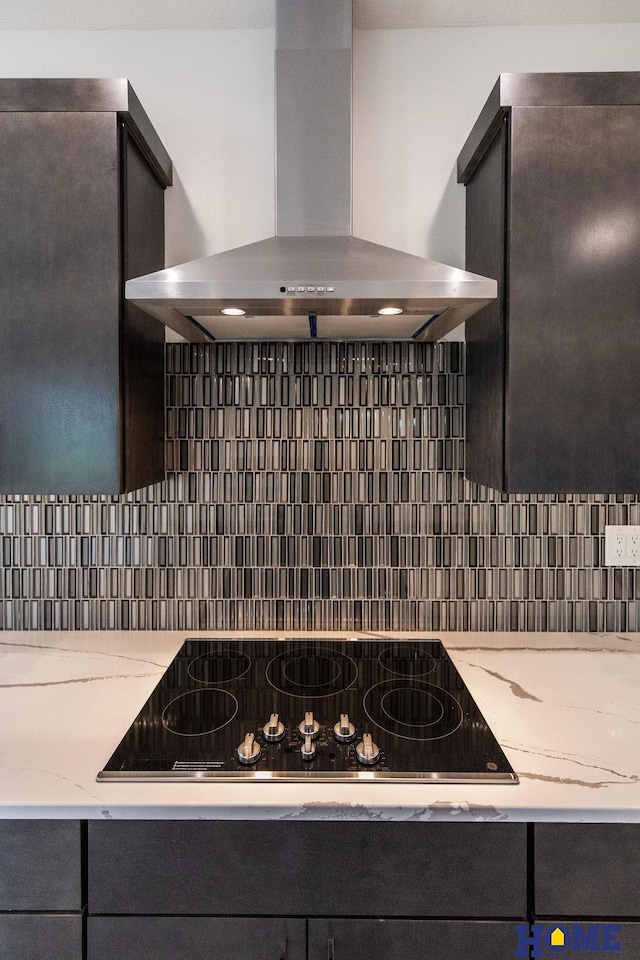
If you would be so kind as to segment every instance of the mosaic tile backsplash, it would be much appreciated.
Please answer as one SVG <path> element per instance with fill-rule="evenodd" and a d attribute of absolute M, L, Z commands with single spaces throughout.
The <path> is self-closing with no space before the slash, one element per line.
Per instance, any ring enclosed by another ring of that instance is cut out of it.
<path fill-rule="evenodd" d="M 457 343 L 247 343 L 211 345 L 170 344 L 166 349 L 167 481 L 122 497 L 0 497 L 0 629 L 254 629 L 636 631 L 640 626 L 640 571 L 602 568 L 605 523 L 640 523 L 639 496 L 504 496 L 464 480 L 464 345 Z"/>

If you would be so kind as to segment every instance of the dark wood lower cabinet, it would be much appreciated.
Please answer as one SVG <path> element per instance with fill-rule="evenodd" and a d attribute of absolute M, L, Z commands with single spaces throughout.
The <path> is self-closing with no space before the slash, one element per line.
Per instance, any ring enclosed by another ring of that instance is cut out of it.
<path fill-rule="evenodd" d="M 198 821 L 114 821 L 89 822 L 89 912 L 93 914 L 226 915 L 352 916 L 517 918 L 526 916 L 526 825 L 517 823 Z"/>
<path fill-rule="evenodd" d="M 510 960 L 518 954 L 518 924 L 531 936 L 526 917 L 534 916 L 545 934 L 560 926 L 580 945 L 601 946 L 605 926 L 618 925 L 622 957 L 640 958 L 640 824 L 537 824 L 532 828 L 519 823 L 238 821 L 89 821 L 88 828 L 76 821 L 0 820 L 0 960 L 397 960 Z M 559 955 L 542 941 L 540 957 Z"/>
<path fill-rule="evenodd" d="M 88 960 L 199 960 L 306 960 L 306 921 L 298 919 L 206 918 L 182 917 L 90 917 L 88 921 Z"/>
<path fill-rule="evenodd" d="M 83 960 L 82 916 L 78 915 L 51 914 L 1 914 L 0 919 L 0 957 L 4 960 Z"/>
<path fill-rule="evenodd" d="M 333 951 L 337 960 L 373 960 L 377 958 L 487 960 L 511 955 L 515 948 L 514 919 L 526 917 L 526 824 L 357 822 L 197 821 L 91 821 L 88 832 L 88 960 L 263 960 L 330 960 Z M 430 917 L 465 917 L 460 922 L 426 921 Z M 370 920 L 311 919 L 355 916 Z M 506 919 L 503 923 L 472 921 L 498 917 Z M 380 921 L 380 917 L 405 919 Z"/>
<path fill-rule="evenodd" d="M 0 820 L 0 960 L 83 960 L 81 857 L 81 824 L 76 821 L 52 820 Z"/>
<path fill-rule="evenodd" d="M 336 920 L 309 920 L 308 960 L 447 960 L 503 960 L 514 956 L 516 947 L 515 927 L 514 922 L 473 921 L 385 920 Z"/>
<path fill-rule="evenodd" d="M 543 824 L 535 824 L 535 911 L 537 916 L 563 918 L 568 916 L 634 918 L 640 917 L 640 827 L 636 824 Z"/>
<path fill-rule="evenodd" d="M 82 911 L 81 885 L 81 830 L 79 822 L 59 820 L 0 820 L 0 911 Z"/>

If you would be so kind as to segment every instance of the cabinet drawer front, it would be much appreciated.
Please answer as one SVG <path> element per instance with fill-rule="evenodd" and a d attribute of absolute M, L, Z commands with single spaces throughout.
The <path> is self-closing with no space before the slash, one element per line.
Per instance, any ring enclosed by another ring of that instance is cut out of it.
<path fill-rule="evenodd" d="M 82 919 L 80 915 L 13 914 L 0 916 L 0 957 L 10 960 L 67 960 L 82 960 Z"/>
<path fill-rule="evenodd" d="M 89 913 L 107 913 L 335 916 L 404 916 L 523 917 L 526 910 L 526 828 L 524 824 L 327 822 L 221 821 L 97 821 L 89 823 Z"/>
<path fill-rule="evenodd" d="M 81 874 L 80 823 L 71 821 L 16 820 L 0 820 L 0 910 L 81 911 Z"/>
<path fill-rule="evenodd" d="M 188 960 L 299 960 L 306 960 L 306 922 L 302 920 L 280 919 L 267 919 L 156 917 L 91 917 L 88 921 L 88 960 Z"/>
<path fill-rule="evenodd" d="M 535 910 L 538 917 L 636 917 L 640 915 L 640 824 L 535 824 Z"/>
<path fill-rule="evenodd" d="M 514 956 L 517 944 L 515 922 L 392 920 L 314 920 L 309 922 L 309 949 L 308 960 L 378 960 L 433 960 L 477 958 L 484 960 L 503 960 Z"/>

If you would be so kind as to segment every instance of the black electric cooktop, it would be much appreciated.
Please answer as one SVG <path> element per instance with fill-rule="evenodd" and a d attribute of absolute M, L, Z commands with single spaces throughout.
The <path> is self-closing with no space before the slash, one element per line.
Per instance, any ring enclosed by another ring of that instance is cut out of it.
<path fill-rule="evenodd" d="M 98 775 L 98 780 L 290 780 L 422 780 L 517 783 L 517 777 L 440 641 L 334 640 L 237 641 L 189 639 L 183 645 L 104 769 Z"/>

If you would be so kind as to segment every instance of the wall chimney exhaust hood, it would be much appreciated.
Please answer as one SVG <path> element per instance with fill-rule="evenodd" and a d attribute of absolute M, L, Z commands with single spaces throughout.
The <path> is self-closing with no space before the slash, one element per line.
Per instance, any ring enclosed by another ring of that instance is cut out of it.
<path fill-rule="evenodd" d="M 352 237 L 352 0 L 276 0 L 276 236 L 202 259 L 172 267 L 126 282 L 126 298 L 190 340 L 439 339 L 497 296 L 495 280 Z"/>

